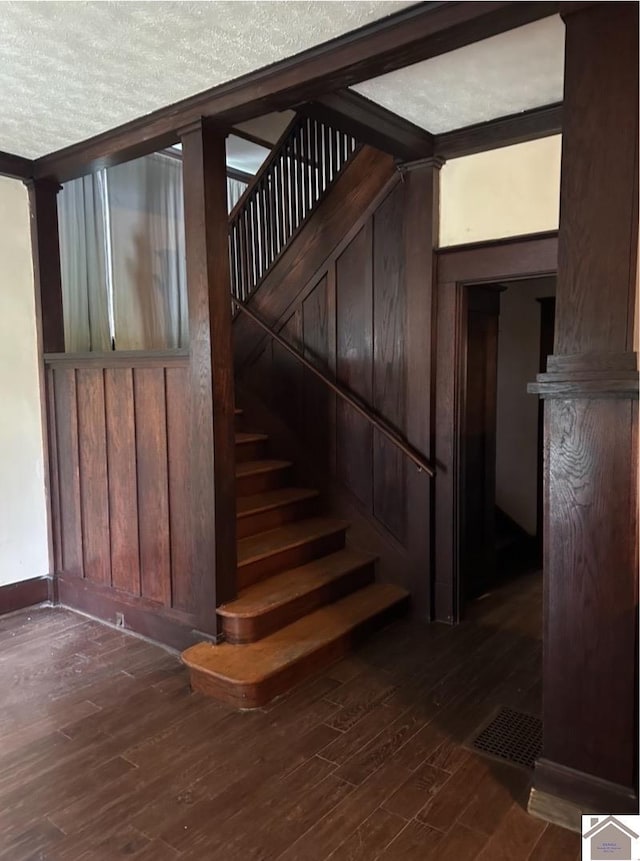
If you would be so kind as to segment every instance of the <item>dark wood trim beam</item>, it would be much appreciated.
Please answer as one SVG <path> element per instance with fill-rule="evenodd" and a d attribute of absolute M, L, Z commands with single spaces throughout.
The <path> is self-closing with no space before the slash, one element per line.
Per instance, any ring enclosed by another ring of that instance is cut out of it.
<path fill-rule="evenodd" d="M 434 154 L 446 159 L 455 158 L 487 150 L 494 149 L 562 133 L 562 103 L 557 103 L 448 132 L 434 136 Z"/>
<path fill-rule="evenodd" d="M 188 98 L 109 131 L 35 161 L 36 177 L 49 176 L 65 181 L 109 165 L 144 155 L 175 143 L 178 138 L 178 131 L 204 116 L 214 119 L 224 129 L 253 118 L 311 100 L 318 96 L 450 51 L 554 14 L 559 10 L 558 2 L 431 2 L 417 4 L 386 18 L 284 60 Z"/>
<path fill-rule="evenodd" d="M 26 158 L 6 152 L 0 151 L 0 175 L 25 180 L 30 179 L 34 173 L 34 162 Z"/>
<path fill-rule="evenodd" d="M 56 368 L 73 368 L 77 369 L 90 368 L 159 368 L 186 367 L 189 363 L 189 354 L 187 350 L 141 351 L 121 351 L 77 353 L 44 353 L 44 362 L 47 367 Z"/>
<path fill-rule="evenodd" d="M 403 118 L 363 96 L 350 90 L 340 91 L 322 96 L 309 103 L 298 107 L 298 111 L 327 123 L 356 138 L 359 142 L 368 144 L 394 156 L 402 161 L 420 159 L 429 156 L 433 153 L 434 139 L 431 134 Z"/>
<path fill-rule="evenodd" d="M 229 178 L 249 184 L 254 180 L 254 174 L 243 171 L 227 166 L 227 175 Z"/>
<path fill-rule="evenodd" d="M 40 314 L 42 330 L 42 345 L 44 353 L 61 353 L 65 352 L 59 237 L 58 227 L 57 194 L 60 186 L 54 181 L 43 179 L 28 182 L 30 207 L 32 250 L 37 301 L 37 309 Z"/>
<path fill-rule="evenodd" d="M 275 143 L 270 142 L 265 139 L 237 127 L 230 128 L 229 134 L 257 145 L 269 150 L 274 148 Z"/>
<path fill-rule="evenodd" d="M 217 629 L 216 606 L 234 597 L 236 593 L 236 522 L 234 382 L 231 331 L 231 316 L 225 145 L 225 135 L 207 121 L 200 121 L 182 135 L 185 215 L 186 259 L 190 337 L 190 385 L 191 391 L 189 480 L 192 502 L 193 538 L 192 589 L 197 600 L 199 629 L 213 635 Z"/>

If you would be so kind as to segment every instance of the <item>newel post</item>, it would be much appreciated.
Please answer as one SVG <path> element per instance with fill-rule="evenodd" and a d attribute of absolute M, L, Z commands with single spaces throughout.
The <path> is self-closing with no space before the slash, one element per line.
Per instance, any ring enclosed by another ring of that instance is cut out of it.
<path fill-rule="evenodd" d="M 537 764 L 529 810 L 556 821 L 572 816 L 575 827 L 579 812 L 637 813 L 637 618 L 638 572 L 636 511 L 638 374 L 634 338 L 638 221 L 638 6 L 630 3 L 567 4 L 561 11 L 566 27 L 561 194 L 554 350 L 543 373 L 529 390 L 545 398 L 545 559 L 543 701 L 543 753 Z"/>
<path fill-rule="evenodd" d="M 201 632 L 217 634 L 216 607 L 236 595 L 236 553 L 234 392 L 225 143 L 226 134 L 203 119 L 182 131 L 187 283 L 188 293 L 190 341 L 190 464 L 185 479 L 190 484 L 193 532 L 192 588 Z"/>

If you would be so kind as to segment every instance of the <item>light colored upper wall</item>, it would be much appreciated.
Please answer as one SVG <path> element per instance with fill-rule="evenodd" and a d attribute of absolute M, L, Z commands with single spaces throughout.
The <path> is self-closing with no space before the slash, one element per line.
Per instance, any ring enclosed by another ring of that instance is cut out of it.
<path fill-rule="evenodd" d="M 0 177 L 0 586 L 48 574 L 48 548 L 42 428 L 36 333 L 36 321 L 27 190 L 20 181 Z"/>
<path fill-rule="evenodd" d="M 559 222 L 561 135 L 550 137 L 463 157 L 446 162 L 441 170 L 440 201 L 440 247 L 477 242 L 557 229 Z"/>

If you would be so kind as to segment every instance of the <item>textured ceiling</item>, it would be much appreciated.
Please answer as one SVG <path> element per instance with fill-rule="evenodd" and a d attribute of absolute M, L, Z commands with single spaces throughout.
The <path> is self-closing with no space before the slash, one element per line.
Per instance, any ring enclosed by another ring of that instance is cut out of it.
<path fill-rule="evenodd" d="M 356 2 L 324 2 L 317 0 L 266 2 L 211 0 L 207 2 L 0 2 L 0 150 L 32 158 L 54 151 L 243 74 L 299 52 L 413 4 L 404 0 L 360 0 Z"/>
<path fill-rule="evenodd" d="M 355 90 L 429 131 L 436 134 L 560 101 L 563 96 L 564 26 L 559 16 L 553 16 L 357 85 Z"/>

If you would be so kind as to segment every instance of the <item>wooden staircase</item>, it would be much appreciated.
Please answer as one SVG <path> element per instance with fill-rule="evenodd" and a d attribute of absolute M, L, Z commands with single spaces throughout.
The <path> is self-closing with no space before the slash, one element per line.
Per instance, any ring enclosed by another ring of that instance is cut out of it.
<path fill-rule="evenodd" d="M 312 674 L 340 659 L 360 638 L 406 608 L 409 594 L 400 587 L 373 582 L 376 557 L 345 546 L 349 522 L 322 515 L 318 510 L 319 495 L 315 490 L 291 486 L 292 463 L 268 458 L 268 436 L 239 430 L 236 434 L 236 460 L 238 560 L 237 574 L 238 598 L 218 608 L 226 643 L 216 645 L 201 642 L 182 653 L 182 660 L 189 669 L 192 688 L 242 708 L 258 708 Z"/>

